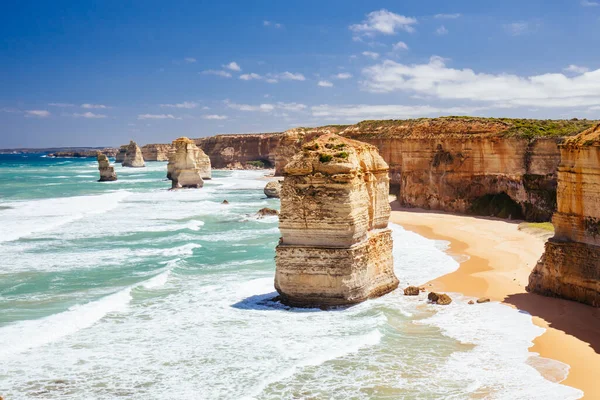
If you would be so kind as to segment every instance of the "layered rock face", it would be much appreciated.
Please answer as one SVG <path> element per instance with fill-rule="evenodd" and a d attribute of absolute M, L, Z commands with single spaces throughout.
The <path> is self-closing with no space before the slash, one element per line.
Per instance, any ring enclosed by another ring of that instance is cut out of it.
<path fill-rule="evenodd" d="M 295 306 L 330 306 L 352 304 L 385 294 L 395 289 L 399 283 L 393 271 L 391 231 L 387 228 L 390 211 L 388 200 L 389 185 L 388 166 L 378 153 L 375 147 L 332 134 L 326 134 L 306 145 L 284 169 L 284 179 L 281 191 L 280 229 L 282 237 L 276 251 L 276 267 L 275 286 L 283 302 Z"/>
<path fill-rule="evenodd" d="M 264 193 L 267 197 L 272 198 L 280 198 L 281 187 L 281 183 L 278 181 L 272 181 L 267 183 L 264 189 Z"/>
<path fill-rule="evenodd" d="M 122 163 L 125 158 L 126 152 L 127 154 L 127 149 L 128 145 L 121 145 L 117 151 L 116 155 L 115 156 L 115 163 Z"/>
<path fill-rule="evenodd" d="M 169 152 L 172 150 L 172 146 L 168 144 L 147 144 L 141 148 L 143 159 L 146 161 L 168 161 Z"/>
<path fill-rule="evenodd" d="M 59 158 L 63 157 L 72 158 L 80 158 L 97 157 L 97 153 L 99 152 L 106 155 L 108 157 L 114 157 L 118 154 L 119 150 L 115 148 L 104 148 L 100 150 L 96 149 L 67 149 L 55 152 L 48 154 L 48 157 Z"/>
<path fill-rule="evenodd" d="M 266 133 L 263 134 L 218 135 L 211 137 L 196 139 L 194 140 L 197 146 L 203 150 L 209 157 L 211 163 L 214 168 L 234 168 L 239 164 L 239 168 L 254 167 L 258 166 L 269 168 L 273 166 L 275 161 L 275 149 L 279 144 L 280 139 L 278 134 L 274 133 Z"/>
<path fill-rule="evenodd" d="M 99 168 L 100 176 L 99 182 L 112 181 L 117 181 L 117 176 L 113 166 L 110 165 L 108 157 L 104 154 L 100 152 L 97 152 L 98 170 Z"/>
<path fill-rule="evenodd" d="M 126 150 L 124 158 L 122 162 L 122 167 L 131 167 L 136 168 L 145 167 L 144 159 L 140 148 L 134 141 L 130 141 L 129 145 L 126 146 Z"/>
<path fill-rule="evenodd" d="M 561 160 L 558 172 L 557 210 L 552 221 L 555 228 L 555 236 L 546 243 L 544 254 L 530 275 L 527 290 L 541 294 L 566 298 L 599 307 L 600 303 L 600 124 L 573 138 L 568 139 L 561 147 Z"/>
<path fill-rule="evenodd" d="M 202 176 L 208 175 L 209 180 L 211 175 L 210 168 L 210 161 L 206 162 L 208 158 L 194 143 L 193 141 L 185 137 L 182 137 L 175 140 L 172 145 L 173 149 L 169 154 L 169 162 L 167 168 L 168 174 L 168 178 L 172 180 L 172 188 L 198 188 L 202 187 L 204 182 Z"/>

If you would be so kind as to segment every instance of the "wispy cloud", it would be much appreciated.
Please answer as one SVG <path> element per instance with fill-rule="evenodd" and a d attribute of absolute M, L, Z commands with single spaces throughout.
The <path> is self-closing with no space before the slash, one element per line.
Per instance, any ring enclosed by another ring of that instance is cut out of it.
<path fill-rule="evenodd" d="M 256 73 L 249 73 L 240 75 L 239 79 L 247 81 L 254 80 L 263 80 L 269 83 L 277 83 L 281 80 L 285 80 L 302 81 L 306 80 L 305 76 L 300 73 L 294 73 L 287 71 L 286 72 L 275 74 L 270 73 L 264 76 Z"/>
<path fill-rule="evenodd" d="M 87 112 L 83 113 L 76 113 L 70 114 L 74 117 L 78 117 L 92 119 L 97 119 L 106 118 L 107 116 L 103 114 L 97 114 L 90 112 Z"/>
<path fill-rule="evenodd" d="M 313 117 L 337 119 L 348 121 L 357 121 L 369 119 L 411 118 L 432 115 L 464 115 L 471 114 L 484 108 L 478 107 L 436 107 L 428 105 L 407 106 L 405 105 L 368 105 L 364 104 L 352 105 L 334 105 L 322 104 L 324 105 L 313 106 L 311 109 Z"/>
<path fill-rule="evenodd" d="M 317 85 L 320 87 L 332 87 L 334 86 L 332 82 L 324 80 L 320 80 Z"/>
<path fill-rule="evenodd" d="M 580 74 L 581 74 L 585 73 L 589 71 L 589 68 L 582 66 L 578 66 L 572 64 L 562 70 L 569 72 Z"/>
<path fill-rule="evenodd" d="M 195 58 L 191 57 L 188 57 L 184 58 L 184 60 L 186 63 L 196 63 L 197 60 Z"/>
<path fill-rule="evenodd" d="M 248 74 L 243 74 L 239 76 L 239 79 L 247 81 L 252 80 L 260 80 L 264 79 L 264 77 L 258 74 L 254 73 L 246 73 Z"/>
<path fill-rule="evenodd" d="M 214 75 L 227 78 L 231 78 L 232 76 L 232 74 L 226 71 L 218 70 L 206 70 L 201 72 L 203 73 L 201 74 Z"/>
<path fill-rule="evenodd" d="M 306 79 L 304 75 L 300 73 L 293 73 L 286 71 L 277 75 L 276 74 L 276 78 L 283 80 L 305 81 Z"/>
<path fill-rule="evenodd" d="M 206 115 L 202 116 L 203 119 L 212 120 L 224 120 L 228 118 L 228 117 L 224 115 L 210 114 L 211 115 Z"/>
<path fill-rule="evenodd" d="M 435 32 L 437 35 L 442 36 L 448 34 L 448 32 L 447 28 L 443 25 L 439 27 L 438 27 Z"/>
<path fill-rule="evenodd" d="M 362 52 L 362 54 L 363 56 L 368 57 L 374 60 L 378 59 L 379 57 L 379 53 L 369 51 L 366 51 Z"/>
<path fill-rule="evenodd" d="M 241 71 L 241 67 L 235 62 L 231 62 L 223 66 L 223 68 L 238 72 Z"/>
<path fill-rule="evenodd" d="M 263 22 L 263 26 L 268 27 L 282 28 L 283 26 L 282 24 L 267 20 L 264 20 Z"/>
<path fill-rule="evenodd" d="M 81 108 L 88 109 L 105 109 L 109 108 L 105 105 L 99 104 L 92 104 L 86 103 L 81 105 Z"/>
<path fill-rule="evenodd" d="M 352 78 L 353 76 L 352 74 L 344 72 L 345 73 L 339 73 L 333 76 L 334 78 L 335 79 L 344 80 Z"/>
<path fill-rule="evenodd" d="M 396 14 L 385 9 L 382 9 L 378 11 L 374 11 L 366 15 L 366 19 L 359 24 L 354 24 L 349 27 L 350 30 L 358 34 L 362 34 L 368 36 L 373 36 L 377 34 L 391 35 L 395 34 L 399 31 L 403 31 L 411 33 L 415 31 L 414 26 L 417 22 L 416 18 Z"/>
<path fill-rule="evenodd" d="M 228 100 L 223 101 L 227 107 L 233 109 L 241 111 L 254 112 L 263 112 L 268 113 L 277 110 L 281 110 L 291 112 L 299 112 L 307 108 L 307 106 L 303 104 L 294 102 L 292 103 L 279 102 L 274 104 L 269 103 L 265 103 L 257 105 L 243 104 L 235 103 Z"/>
<path fill-rule="evenodd" d="M 174 108 L 187 109 L 191 109 L 195 108 L 199 105 L 198 104 L 194 102 L 189 102 L 185 101 L 185 102 L 173 104 L 160 104 L 160 107 L 167 108 Z"/>
<path fill-rule="evenodd" d="M 600 6 L 600 2 L 587 0 L 582 0 L 581 3 L 582 6 L 587 7 L 593 7 Z"/>
<path fill-rule="evenodd" d="M 45 110 L 26 110 L 25 113 L 26 116 L 34 117 L 38 117 L 43 118 L 48 117 L 52 114 L 49 111 Z"/>
<path fill-rule="evenodd" d="M 75 104 L 67 103 L 48 103 L 49 106 L 65 108 L 68 107 L 75 107 Z"/>
<path fill-rule="evenodd" d="M 438 14 L 434 15 L 434 18 L 439 19 L 456 19 L 461 17 L 462 15 L 459 13 L 447 14 L 441 13 L 443 14 Z"/>
<path fill-rule="evenodd" d="M 182 119 L 179 117 L 175 117 L 174 115 L 170 114 L 142 114 L 138 115 L 138 120 L 155 119 L 153 120 L 168 119 Z"/>
<path fill-rule="evenodd" d="M 518 36 L 527 33 L 531 28 L 529 23 L 528 22 L 520 21 L 521 22 L 516 22 L 504 25 L 504 28 L 506 32 L 513 36 Z"/>
<path fill-rule="evenodd" d="M 404 42 L 402 41 L 400 41 L 393 45 L 393 50 L 407 50 L 409 49 L 408 45 Z"/>

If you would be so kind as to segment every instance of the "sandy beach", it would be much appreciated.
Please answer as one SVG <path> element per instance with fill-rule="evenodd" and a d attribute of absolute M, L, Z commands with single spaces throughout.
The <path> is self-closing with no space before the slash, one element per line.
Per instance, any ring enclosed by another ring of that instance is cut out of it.
<path fill-rule="evenodd" d="M 453 255 L 467 255 L 469 260 L 462 261 L 458 270 L 434 280 L 428 289 L 445 292 L 456 292 L 475 297 L 488 297 L 493 301 L 499 301 L 532 314 L 534 324 L 547 329 L 544 334 L 535 339 L 530 351 L 537 353 L 542 357 L 553 359 L 571 365 L 568 377 L 561 383 L 583 390 L 585 399 L 600 399 L 600 386 L 597 381 L 600 364 L 600 309 L 569 301 L 535 295 L 525 292 L 529 273 L 543 252 L 545 238 L 536 233 L 519 230 L 517 222 L 485 218 L 464 216 L 421 210 L 399 208 L 396 202 L 392 202 L 392 214 L 390 221 L 398 224 L 427 238 L 448 241 L 450 245 L 447 251 Z M 556 382 L 556 378 L 542 370 L 540 372 L 549 379 Z"/>

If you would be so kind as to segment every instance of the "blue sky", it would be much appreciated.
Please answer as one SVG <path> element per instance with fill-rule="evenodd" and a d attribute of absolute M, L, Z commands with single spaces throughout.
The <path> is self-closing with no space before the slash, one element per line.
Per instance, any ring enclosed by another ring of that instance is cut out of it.
<path fill-rule="evenodd" d="M 549 1 L 528 0 L 478 1 L 354 1 L 350 0 L 254 1 L 80 1 L 22 1 L 5 4 L 0 19 L 0 147 L 93 146 L 115 146 L 133 139 L 141 143 L 169 142 L 179 136 L 199 137 L 222 133 L 281 131 L 296 126 L 314 126 L 331 123 L 353 123 L 365 119 L 407 118 L 446 115 L 468 115 L 546 118 L 600 118 L 600 4 L 595 0 Z"/>

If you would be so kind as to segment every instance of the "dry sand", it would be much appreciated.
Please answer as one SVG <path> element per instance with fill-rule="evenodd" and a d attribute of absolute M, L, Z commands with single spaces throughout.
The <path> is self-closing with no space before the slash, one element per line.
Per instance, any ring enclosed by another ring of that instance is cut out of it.
<path fill-rule="evenodd" d="M 585 399 L 600 399 L 600 309 L 569 301 L 535 295 L 525 291 L 530 271 L 543 253 L 544 240 L 541 236 L 519 230 L 516 222 L 486 218 L 462 216 L 445 213 L 400 208 L 393 201 L 391 221 L 428 238 L 449 241 L 450 245 L 448 252 L 453 255 L 468 255 L 469 259 L 461 263 L 458 270 L 430 282 L 436 291 L 458 292 L 472 297 L 488 297 L 493 301 L 499 301 L 530 313 L 536 325 L 546 328 L 546 332 L 534 340 L 534 345 L 529 349 L 543 357 L 560 361 L 571 366 L 569 376 L 561 383 L 583 390 Z M 556 380 L 540 370 L 549 380 Z"/>

